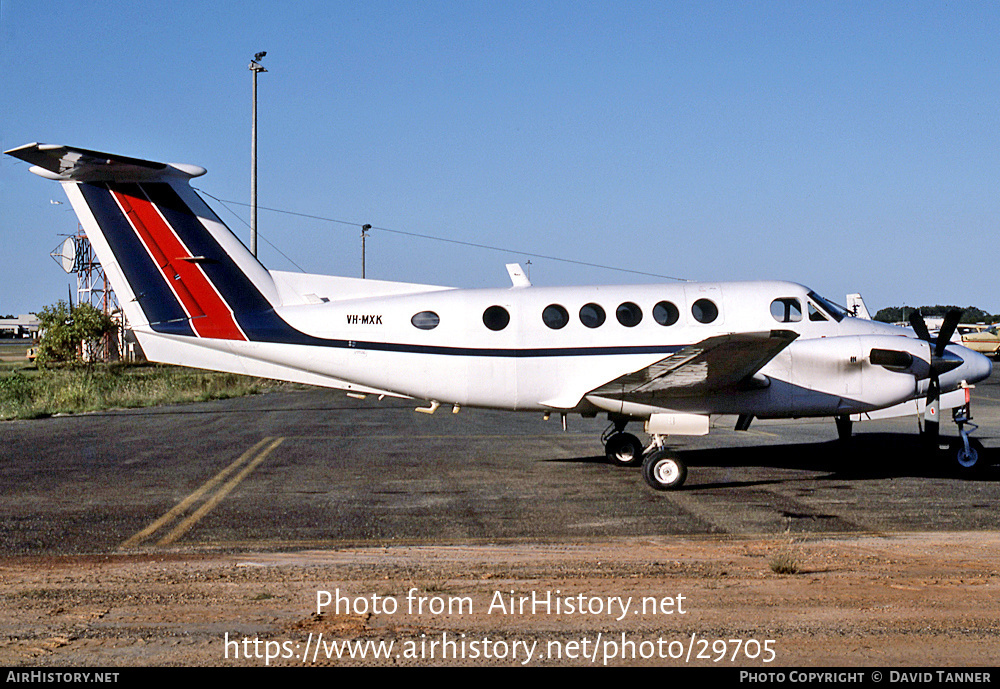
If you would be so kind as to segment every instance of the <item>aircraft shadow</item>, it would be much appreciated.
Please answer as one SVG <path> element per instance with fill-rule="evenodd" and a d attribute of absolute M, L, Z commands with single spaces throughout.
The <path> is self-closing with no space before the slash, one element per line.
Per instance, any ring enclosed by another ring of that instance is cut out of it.
<path fill-rule="evenodd" d="M 934 453 L 928 450 L 919 437 L 911 433 L 865 433 L 856 435 L 846 442 L 838 441 L 682 450 L 674 451 L 690 468 L 720 468 L 755 467 L 825 472 L 826 476 L 808 478 L 813 481 L 863 480 L 878 480 L 890 478 L 953 478 L 957 480 L 1000 482 L 1000 448 L 984 448 L 980 454 L 980 469 L 972 475 L 959 475 L 950 452 Z M 686 485 L 682 490 L 728 487 L 743 487 L 781 483 L 800 479 L 768 478 L 754 481 L 711 482 L 699 485 Z M 604 456 L 558 460 L 563 462 L 606 463 Z"/>

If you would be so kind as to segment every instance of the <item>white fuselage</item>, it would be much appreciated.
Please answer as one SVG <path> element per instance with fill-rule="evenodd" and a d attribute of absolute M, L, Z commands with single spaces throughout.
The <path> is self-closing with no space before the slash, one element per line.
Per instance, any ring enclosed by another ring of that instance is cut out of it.
<path fill-rule="evenodd" d="M 928 359 L 928 346 L 904 329 L 877 322 L 837 316 L 803 286 L 787 282 L 685 283 L 658 285 L 511 288 L 466 290 L 371 282 L 375 297 L 337 298 L 363 286 L 364 281 L 333 277 L 311 282 L 302 277 L 294 289 L 286 289 L 278 313 L 290 326 L 313 337 L 345 343 L 338 347 L 295 346 L 261 343 L 224 343 L 233 353 L 376 391 L 456 405 L 517 410 L 592 412 L 607 411 L 641 418 L 663 410 L 703 414 L 752 414 L 759 417 L 777 417 L 846 414 L 887 407 L 915 398 L 927 390 L 911 372 L 890 371 L 867 360 L 872 347 L 912 351 L 917 359 Z M 744 389 L 626 401 L 587 394 L 606 382 L 656 363 L 675 351 L 721 334 L 787 329 L 799 336 L 758 372 L 757 383 Z M 941 380 L 943 389 L 980 377 L 984 362 L 964 351 L 967 363 Z M 582 307 L 596 303 L 605 313 L 604 323 L 590 328 L 580 320 Z M 485 326 L 484 312 L 499 306 L 510 316 L 506 326 L 496 331 Z M 623 325 L 615 315 L 621 304 L 634 304 L 642 315 L 637 325 Z M 542 317 L 546 307 L 559 305 L 568 317 L 563 327 L 550 327 Z M 654 307 L 665 301 L 676 306 L 676 322 L 662 326 L 654 313 Z M 719 311 L 711 323 L 695 319 L 695 303 L 708 299 Z M 413 325 L 417 314 L 436 314 L 436 325 L 426 330 Z M 795 304 L 795 309 L 771 308 L 775 301 Z M 310 288 L 309 303 L 296 294 Z M 275 283 L 282 286 L 281 273 L 275 273 Z"/>

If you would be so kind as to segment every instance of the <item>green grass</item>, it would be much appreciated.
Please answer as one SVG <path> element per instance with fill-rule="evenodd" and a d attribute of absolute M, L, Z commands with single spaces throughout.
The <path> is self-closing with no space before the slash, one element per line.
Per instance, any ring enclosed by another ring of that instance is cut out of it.
<path fill-rule="evenodd" d="M 282 387 L 283 383 L 241 375 L 211 372 L 172 366 L 144 365 L 100 364 L 76 367 L 38 369 L 22 365 L 2 364 L 0 368 L 0 420 L 40 418 L 62 413 L 80 413 L 115 408 L 132 408 L 240 397 Z"/>
<path fill-rule="evenodd" d="M 801 566 L 798 559 L 795 554 L 786 550 L 778 553 L 773 556 L 770 562 L 770 568 L 772 572 L 779 574 L 797 574 L 801 572 Z"/>

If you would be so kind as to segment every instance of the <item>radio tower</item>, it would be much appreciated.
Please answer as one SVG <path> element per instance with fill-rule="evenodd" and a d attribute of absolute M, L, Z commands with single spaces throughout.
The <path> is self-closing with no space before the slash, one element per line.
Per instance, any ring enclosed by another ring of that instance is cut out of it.
<path fill-rule="evenodd" d="M 89 352 L 89 359 L 103 361 L 121 360 L 123 351 L 124 318 L 117 299 L 82 227 L 78 225 L 77 233 L 69 236 L 49 254 L 59 263 L 66 273 L 77 275 L 77 304 L 87 303 L 111 317 L 118 326 L 115 332 L 106 336 L 96 351 Z"/>

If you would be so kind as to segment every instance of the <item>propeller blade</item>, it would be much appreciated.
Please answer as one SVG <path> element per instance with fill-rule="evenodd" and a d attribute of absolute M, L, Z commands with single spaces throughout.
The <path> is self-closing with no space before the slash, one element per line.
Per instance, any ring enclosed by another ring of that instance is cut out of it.
<path fill-rule="evenodd" d="M 946 346 L 948 345 L 954 333 L 960 319 L 963 313 L 961 310 L 954 309 L 948 311 L 938 335 L 935 350 L 935 356 L 940 357 L 944 355 Z"/>
<path fill-rule="evenodd" d="M 939 439 L 940 431 L 939 404 L 940 406 L 940 388 L 936 374 L 932 375 L 928 389 L 924 417 L 924 437 L 932 446 L 936 447 Z"/>
<path fill-rule="evenodd" d="M 919 339 L 930 342 L 930 334 L 922 316 L 918 311 L 914 310 L 909 317 L 910 324 Z"/>
<path fill-rule="evenodd" d="M 924 437 L 936 447 L 938 441 L 940 424 L 939 414 L 940 408 L 940 374 L 950 371 L 962 363 L 961 358 L 947 353 L 946 349 L 962 315 L 961 310 L 950 310 L 946 315 L 936 341 L 931 339 L 929 331 L 922 315 L 916 310 L 909 315 L 909 322 L 917 337 L 932 345 L 928 386 L 924 416 Z M 891 359 L 885 354 L 879 353 L 876 359 Z"/>

